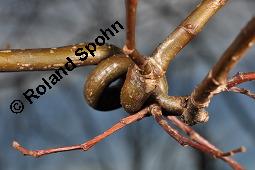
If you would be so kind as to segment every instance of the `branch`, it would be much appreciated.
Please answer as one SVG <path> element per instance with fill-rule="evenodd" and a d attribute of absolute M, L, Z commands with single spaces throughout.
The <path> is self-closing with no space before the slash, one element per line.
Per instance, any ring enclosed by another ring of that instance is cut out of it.
<path fill-rule="evenodd" d="M 80 60 L 80 57 L 75 55 L 75 51 L 79 48 L 85 49 L 86 43 L 79 43 L 81 44 L 76 44 L 68 46 L 61 47 L 55 48 L 30 49 L 16 49 L 0 50 L 0 72 L 23 71 L 31 71 L 46 70 L 50 70 L 57 69 L 67 63 L 66 57 L 69 57 L 77 66 L 81 66 L 97 64 L 104 59 L 111 56 L 115 54 L 119 54 L 123 53 L 121 49 L 113 45 L 108 45 L 96 46 L 95 55 L 94 57 L 89 54 L 87 59 L 83 61 Z"/>
<path fill-rule="evenodd" d="M 252 81 L 255 80 L 255 72 L 251 72 L 241 73 L 240 72 L 238 73 L 234 76 L 233 77 L 232 79 L 227 82 L 227 89 L 231 89 L 233 87 L 237 85 L 248 81 Z"/>
<path fill-rule="evenodd" d="M 168 119 L 172 121 L 175 125 L 183 131 L 194 141 L 200 144 L 204 145 L 215 152 L 219 152 L 220 153 L 220 157 L 217 158 L 219 158 L 226 162 L 234 169 L 244 169 L 243 167 L 234 160 L 226 156 L 231 156 L 235 154 L 236 153 L 244 152 L 247 150 L 243 147 L 241 147 L 237 149 L 235 149 L 231 151 L 223 153 L 222 151 L 217 148 L 204 138 L 201 136 L 189 126 L 188 126 L 184 123 L 174 116 L 167 116 Z"/>
<path fill-rule="evenodd" d="M 128 49 L 132 50 L 136 48 L 135 37 L 135 32 L 136 18 L 137 2 L 139 0 L 125 0 L 126 10 L 126 23 L 127 27 L 126 36 L 126 44 L 125 42 L 127 49 Z"/>
<path fill-rule="evenodd" d="M 229 47 L 223 54 L 218 62 L 212 68 L 204 79 L 191 94 L 186 111 L 183 113 L 182 118 L 186 123 L 192 125 L 200 122 L 204 122 L 209 119 L 204 119 L 205 115 L 204 116 L 204 112 L 200 112 L 200 108 L 201 109 L 208 107 L 211 98 L 216 94 L 220 92 L 224 91 L 227 83 L 227 77 L 229 72 L 237 63 L 244 55 L 247 50 L 251 47 L 255 40 L 255 18 L 252 18 L 240 33 Z"/>
<path fill-rule="evenodd" d="M 221 7 L 225 5 L 228 0 L 203 0 L 197 7 L 179 26 L 165 39 L 163 43 L 159 45 L 155 51 L 153 52 L 152 57 L 160 64 L 162 69 L 166 71 L 170 63 L 180 50 L 198 34 L 209 20 Z"/>
<path fill-rule="evenodd" d="M 255 93 L 254 93 L 249 90 L 242 88 L 235 87 L 235 86 L 248 81 L 251 81 L 255 80 L 255 72 L 251 72 L 243 73 L 238 72 L 234 77 L 233 75 L 233 78 L 227 82 L 227 86 L 225 90 L 226 91 L 230 91 L 243 94 L 254 99 L 255 99 Z"/>
<path fill-rule="evenodd" d="M 173 138 L 180 144 L 183 146 L 190 146 L 203 152 L 210 154 L 215 157 L 219 158 L 227 162 L 233 169 L 238 170 L 244 170 L 244 168 L 236 162 L 233 160 L 229 158 L 225 158 L 225 156 L 229 156 L 233 153 L 239 152 L 243 152 L 244 150 L 242 147 L 240 150 L 240 148 L 233 150 L 229 152 L 224 153 L 219 150 L 215 149 L 215 147 L 205 140 L 206 139 L 202 140 L 198 137 L 197 139 L 200 139 L 201 143 L 192 140 L 183 136 L 176 130 L 172 128 L 164 118 L 162 114 L 161 109 L 159 106 L 155 106 L 151 109 L 151 113 L 154 117 L 157 123 Z M 187 126 L 182 126 L 181 127 L 186 129 L 184 130 L 187 130 Z M 197 134 L 193 132 L 193 136 Z"/>
<path fill-rule="evenodd" d="M 141 55 L 139 53 L 136 49 L 135 35 L 136 19 L 137 1 L 139 0 L 126 0 L 126 23 L 127 27 L 126 36 L 126 42 L 123 48 L 123 51 L 130 56 L 133 61 L 139 66 L 141 66 L 145 64 L 145 58 Z"/>
<path fill-rule="evenodd" d="M 110 135 L 114 133 L 124 127 L 130 124 L 140 120 L 144 118 L 147 114 L 149 112 L 150 106 L 149 106 L 140 111 L 135 114 L 128 116 L 122 119 L 116 124 L 101 134 L 86 142 L 82 144 L 70 146 L 61 147 L 57 148 L 46 149 L 40 150 L 29 150 L 21 146 L 18 142 L 14 141 L 12 145 L 12 146 L 23 154 L 26 155 L 36 157 L 38 157 L 54 153 L 62 152 L 66 151 L 77 150 L 81 150 L 86 151 L 88 150 L 99 142 L 101 141 Z"/>
<path fill-rule="evenodd" d="M 233 87 L 227 90 L 230 91 L 243 94 L 254 99 L 255 99 L 255 93 L 254 93 L 249 90 L 243 88 Z"/>

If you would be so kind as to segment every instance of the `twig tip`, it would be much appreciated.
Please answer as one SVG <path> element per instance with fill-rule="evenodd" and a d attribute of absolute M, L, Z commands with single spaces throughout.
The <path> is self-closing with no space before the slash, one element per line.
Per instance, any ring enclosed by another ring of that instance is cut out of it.
<path fill-rule="evenodd" d="M 21 146 L 17 141 L 13 141 L 12 146 L 12 147 L 16 149 Z"/>
<path fill-rule="evenodd" d="M 245 146 L 241 146 L 240 148 L 240 152 L 246 152 L 247 150 Z"/>

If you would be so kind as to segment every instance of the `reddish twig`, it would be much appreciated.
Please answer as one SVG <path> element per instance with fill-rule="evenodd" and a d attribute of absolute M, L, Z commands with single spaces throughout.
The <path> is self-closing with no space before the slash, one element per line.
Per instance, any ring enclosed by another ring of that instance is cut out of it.
<path fill-rule="evenodd" d="M 123 48 L 123 51 L 130 56 L 133 61 L 139 66 L 141 66 L 145 64 L 145 58 L 141 55 L 139 53 L 136 49 L 135 33 L 136 23 L 136 19 L 137 1 L 139 0 L 126 0 L 126 23 L 127 27 L 126 36 L 126 42 Z"/>
<path fill-rule="evenodd" d="M 243 88 L 233 87 L 227 90 L 230 91 L 243 94 L 254 99 L 255 99 L 255 93 L 254 93 L 249 90 Z"/>
<path fill-rule="evenodd" d="M 245 152 L 246 152 L 246 148 L 243 146 L 240 147 L 236 149 L 234 149 L 232 150 L 221 154 L 222 157 L 225 157 L 232 156 L 238 153 Z"/>
<path fill-rule="evenodd" d="M 237 149 L 235 149 L 231 151 L 223 153 L 222 151 L 217 148 L 204 138 L 200 135 L 194 130 L 189 126 L 188 126 L 184 123 L 174 116 L 167 116 L 168 119 L 172 121 L 175 125 L 183 131 L 194 141 L 200 144 L 207 146 L 210 149 L 215 151 L 213 152 L 219 152 L 219 158 L 226 162 L 234 169 L 244 169 L 243 167 L 234 160 L 226 156 L 232 156 L 236 153 L 245 152 L 246 149 L 243 146 Z"/>
<path fill-rule="evenodd" d="M 189 126 L 184 123 L 174 116 L 167 116 L 168 119 L 172 121 L 175 125 L 183 131 L 193 140 L 201 144 L 207 145 L 209 147 L 213 149 L 216 149 L 216 147 L 211 144 L 205 139 L 201 136 Z"/>
<path fill-rule="evenodd" d="M 228 81 L 225 89 L 223 90 L 228 91 L 230 91 L 243 94 L 254 99 L 255 99 L 255 93 L 254 93 L 249 90 L 243 88 L 235 87 L 240 84 L 248 81 L 252 81 L 255 80 L 255 72 L 250 72 L 242 73 L 238 72 L 237 74 L 233 76 L 233 78 Z"/>
<path fill-rule="evenodd" d="M 126 45 L 124 45 L 123 50 L 125 54 L 129 55 L 134 63 L 141 68 L 146 64 L 146 59 L 135 49 L 131 49 L 133 50 L 128 49 Z"/>
<path fill-rule="evenodd" d="M 136 48 L 135 40 L 135 32 L 136 18 L 137 2 L 139 0 L 126 0 L 126 23 L 127 27 L 126 36 L 126 47 L 131 50 Z"/>
<path fill-rule="evenodd" d="M 238 73 L 234 76 L 233 77 L 232 79 L 227 82 L 227 89 L 231 89 L 233 87 L 237 85 L 248 81 L 252 81 L 255 80 L 255 72 L 251 72 L 241 73 L 240 72 Z"/>
<path fill-rule="evenodd" d="M 244 168 L 232 159 L 226 157 L 224 156 L 228 156 L 232 155 L 228 153 L 235 153 L 238 151 L 243 151 L 243 150 L 239 148 L 231 151 L 229 152 L 224 153 L 221 151 L 217 149 L 207 141 L 204 138 L 202 141 L 200 137 L 197 138 L 201 140 L 201 143 L 183 136 L 176 130 L 172 128 L 164 118 L 162 114 L 161 108 L 159 106 L 155 106 L 151 109 L 151 113 L 154 117 L 157 123 L 173 138 L 180 144 L 183 146 L 189 146 L 199 150 L 206 153 L 210 154 L 227 162 L 233 169 L 238 170 L 244 170 Z M 181 126 L 183 129 L 188 130 L 191 134 L 191 130 L 186 127 L 188 126 Z M 195 134 L 199 135 L 193 131 L 193 139 Z M 181 124 L 184 125 L 184 124 L 185 123 Z M 208 145 L 209 143 L 209 147 Z"/>
<path fill-rule="evenodd" d="M 57 148 L 46 149 L 40 150 L 29 150 L 21 146 L 18 142 L 14 141 L 12 146 L 19 151 L 25 155 L 36 157 L 38 157 L 54 153 L 67 151 L 76 150 L 81 150 L 86 151 L 88 150 L 99 142 L 101 141 L 110 135 L 124 127 L 134 122 L 138 121 L 142 119 L 146 116 L 149 111 L 149 108 L 151 107 L 147 107 L 142 110 L 138 112 L 137 113 L 126 117 L 122 119 L 116 124 L 101 134 L 86 142 L 82 144 L 70 146 L 61 147 Z"/>

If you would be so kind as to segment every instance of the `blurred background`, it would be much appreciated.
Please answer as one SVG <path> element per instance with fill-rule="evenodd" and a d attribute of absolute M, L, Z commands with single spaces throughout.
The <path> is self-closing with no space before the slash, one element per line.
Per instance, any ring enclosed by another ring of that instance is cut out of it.
<path fill-rule="evenodd" d="M 41 83 L 41 78 L 50 76 L 53 71 L 36 72 L 0 73 L 0 170 L 7 170 L 46 170 L 67 169 L 84 170 L 110 170 L 114 169 L 155 170 L 179 170 L 230 169 L 227 164 L 208 156 L 189 147 L 183 148 L 171 138 L 150 118 L 131 125 L 106 139 L 87 152 L 76 151 L 54 154 L 37 159 L 30 157 L 25 157 L 11 147 L 12 140 L 16 140 L 30 149 L 37 149 L 82 143 L 107 129 L 127 114 L 121 109 L 110 112 L 98 112 L 87 105 L 83 96 L 83 85 L 88 74 L 94 66 L 90 66 L 76 69 L 31 105 L 27 104 L 25 109 L 20 115 L 13 114 L 9 109 L 10 102 L 15 99 L 19 99 L 28 88 L 34 88 Z M 107 28 L 117 20 L 123 25 L 125 24 L 125 14 L 124 1 L 114 0 L 101 1 L 97 0 L 8 0 L 0 0 L 0 47 L 5 48 L 9 43 L 12 48 L 58 47 L 74 43 L 93 41 L 100 34 L 99 29 Z M 231 0 L 207 25 L 201 33 L 181 52 L 170 66 L 167 75 L 170 95 L 188 95 L 202 79 L 239 32 L 242 27 L 254 16 L 255 0 Z M 214 144 L 224 151 L 244 145 L 247 149 L 246 153 L 239 154 L 233 157 L 248 169 L 254 169 L 255 145 L 255 101 L 241 94 L 225 93 L 214 97 L 209 108 L 210 118 L 208 123 L 193 127 Z M 137 33 L 137 42 L 138 48 L 144 55 L 150 55 L 156 47 L 195 7 L 200 1 L 180 0 L 140 0 L 138 6 Z M 254 47 L 230 74 L 234 75 L 237 71 L 255 71 L 254 59 L 255 49 Z M 107 42 L 122 47 L 125 39 L 125 30 L 121 32 Z M 255 92 L 255 83 L 251 82 L 241 85 Z"/>

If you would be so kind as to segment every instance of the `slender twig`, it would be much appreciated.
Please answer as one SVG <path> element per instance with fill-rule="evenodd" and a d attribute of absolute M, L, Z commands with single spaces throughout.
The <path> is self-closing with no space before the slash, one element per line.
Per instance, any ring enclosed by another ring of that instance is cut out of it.
<path fill-rule="evenodd" d="M 126 23 L 127 27 L 126 34 L 126 47 L 131 50 L 135 49 L 136 48 L 135 37 L 135 33 L 136 17 L 137 6 L 138 0 L 126 0 L 125 4 L 126 6 Z"/>
<path fill-rule="evenodd" d="M 229 155 L 229 153 L 233 153 L 237 151 L 237 150 L 232 151 L 224 153 L 219 150 L 209 147 L 208 146 L 203 143 L 205 142 L 199 143 L 194 141 L 181 135 L 178 131 L 172 128 L 164 118 L 161 111 L 160 107 L 155 107 L 153 108 L 152 108 L 151 112 L 155 119 L 158 124 L 173 138 L 180 144 L 183 146 L 189 146 L 199 150 L 206 153 L 210 154 L 227 162 L 233 169 L 238 170 L 244 170 L 244 168 L 236 162 L 234 160 L 228 159 L 227 160 L 222 156 Z"/>
<path fill-rule="evenodd" d="M 236 87 L 238 85 L 245 82 L 250 81 L 254 81 L 255 79 L 255 72 L 251 72 L 241 73 L 240 72 L 238 73 L 231 79 L 227 82 L 227 87 L 226 85 L 225 91 L 230 91 L 243 94 L 254 99 L 255 99 L 255 93 L 254 93 L 247 89 Z"/>
<path fill-rule="evenodd" d="M 138 49 L 134 49 L 132 50 L 128 49 L 126 45 L 124 45 L 123 49 L 124 53 L 128 55 L 129 57 L 130 55 L 130 57 L 135 64 L 138 64 L 136 65 L 140 68 L 144 68 L 143 67 L 146 63 L 146 59 L 136 50 Z"/>
<path fill-rule="evenodd" d="M 232 150 L 221 154 L 222 157 L 226 157 L 235 155 L 237 153 L 246 152 L 246 148 L 243 146 L 239 147 L 241 148 L 234 149 Z"/>
<path fill-rule="evenodd" d="M 255 99 L 255 93 L 250 91 L 251 90 L 249 90 L 242 88 L 237 87 L 233 87 L 227 90 L 230 91 L 237 93 L 240 93 L 252 98 Z"/>
<path fill-rule="evenodd" d="M 54 153 L 67 151 L 76 150 L 81 150 L 86 151 L 88 150 L 99 142 L 101 141 L 110 135 L 124 127 L 132 123 L 140 120 L 144 118 L 147 114 L 149 112 L 150 106 L 143 109 L 135 114 L 128 116 L 122 119 L 116 124 L 101 134 L 86 142 L 85 143 L 71 146 L 68 146 L 56 148 L 47 149 L 39 150 L 29 150 L 21 146 L 18 142 L 14 141 L 12 146 L 23 154 L 26 155 L 36 157 L 38 157 Z"/>
<path fill-rule="evenodd" d="M 135 31 L 136 25 L 136 16 L 137 6 L 138 0 L 126 0 L 126 23 L 127 27 L 126 32 L 126 42 L 123 48 L 123 51 L 130 56 L 133 61 L 139 66 L 141 66 L 145 64 L 145 59 L 136 49 Z"/>
<path fill-rule="evenodd" d="M 238 73 L 234 76 L 233 77 L 232 79 L 227 82 L 227 89 L 231 89 L 233 87 L 237 85 L 248 81 L 252 81 L 255 80 L 255 72 L 251 72 L 241 73 L 240 72 Z"/>
<path fill-rule="evenodd" d="M 184 123 L 174 116 L 167 116 L 168 119 L 172 121 L 175 125 L 183 131 L 193 140 L 201 144 L 207 145 L 209 147 L 213 149 L 216 149 L 216 147 L 214 146 L 201 136 L 189 126 Z"/>
<path fill-rule="evenodd" d="M 213 145 L 207 140 L 204 138 L 189 126 L 188 126 L 184 123 L 174 116 L 167 116 L 168 119 L 172 121 L 175 125 L 183 131 L 194 141 L 198 143 L 202 144 L 206 146 L 210 149 L 215 151 L 221 153 L 219 158 L 228 163 L 232 168 L 237 169 L 243 169 L 243 167 L 234 160 L 229 157 L 225 157 L 227 156 L 231 156 L 236 153 L 244 152 L 246 150 L 243 146 L 237 149 L 235 149 L 231 151 L 223 153 L 223 152 Z"/>
<path fill-rule="evenodd" d="M 247 50 L 251 47 L 255 40 L 255 18 L 252 18 L 239 34 L 233 42 L 225 52 L 224 52 L 222 56 L 209 72 L 202 82 L 195 89 L 192 93 L 190 97 L 186 111 L 182 115 L 183 120 L 188 124 L 195 124 L 201 122 L 206 122 L 200 117 L 205 117 L 204 112 L 199 112 L 199 109 L 202 109 L 208 107 L 211 98 L 216 94 L 220 92 L 224 91 L 227 83 L 227 77 L 229 72 L 237 63 L 244 55 Z"/>
<path fill-rule="evenodd" d="M 179 26 L 165 39 L 163 43 L 159 45 L 155 51 L 153 52 L 152 56 L 161 66 L 164 71 L 166 71 L 170 62 L 171 62 L 180 50 L 198 34 L 209 20 L 221 7 L 225 5 L 228 0 L 202 0 L 202 2 L 197 7 Z"/>

